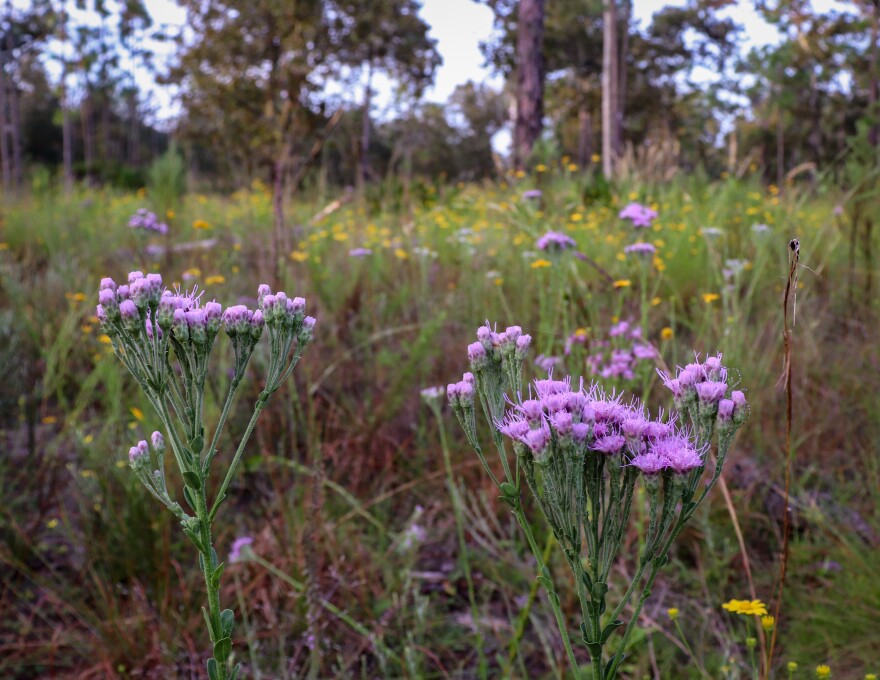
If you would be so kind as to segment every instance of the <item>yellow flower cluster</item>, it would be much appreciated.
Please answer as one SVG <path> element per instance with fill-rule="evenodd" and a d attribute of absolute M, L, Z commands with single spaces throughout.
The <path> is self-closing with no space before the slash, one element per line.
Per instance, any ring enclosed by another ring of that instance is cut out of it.
<path fill-rule="evenodd" d="M 768 611 L 766 605 L 760 600 L 739 600 L 733 599 L 723 605 L 724 609 L 733 613 L 748 616 L 768 616 Z"/>

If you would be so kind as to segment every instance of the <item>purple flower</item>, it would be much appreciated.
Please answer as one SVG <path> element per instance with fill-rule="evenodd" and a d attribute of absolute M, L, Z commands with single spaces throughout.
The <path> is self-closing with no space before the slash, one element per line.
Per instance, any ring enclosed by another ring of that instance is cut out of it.
<path fill-rule="evenodd" d="M 683 474 L 699 467 L 703 464 L 702 456 L 694 448 L 687 437 L 680 435 L 675 435 L 655 442 L 651 445 L 649 453 L 656 455 L 666 460 L 666 467 L 673 469 L 676 473 Z"/>
<path fill-rule="evenodd" d="M 99 290 L 107 290 L 116 291 L 117 286 L 112 278 L 105 277 L 101 279 Z"/>
<path fill-rule="evenodd" d="M 242 551 L 246 549 L 253 544 L 254 540 L 251 536 L 243 536 L 234 540 L 229 556 L 229 561 L 234 562 L 241 561 L 243 558 Z"/>
<path fill-rule="evenodd" d="M 610 455 L 618 454 L 623 448 L 626 442 L 625 436 L 614 434 L 599 437 L 594 443 L 591 448 L 596 451 Z"/>
<path fill-rule="evenodd" d="M 734 410 L 734 402 L 729 399 L 721 399 L 718 405 L 718 420 L 721 422 L 729 422 L 732 418 Z"/>
<path fill-rule="evenodd" d="M 487 356 L 486 349 L 483 344 L 479 342 L 468 344 L 468 358 L 472 364 L 479 364 L 486 360 Z"/>
<path fill-rule="evenodd" d="M 348 253 L 350 257 L 357 258 L 363 258 L 372 254 L 373 253 L 372 249 L 360 247 L 352 249 Z"/>
<path fill-rule="evenodd" d="M 658 213 L 652 209 L 639 203 L 629 203 L 618 215 L 620 219 L 628 220 L 632 222 L 633 226 L 637 228 L 649 228 L 652 224 L 653 220 L 658 217 Z"/>
<path fill-rule="evenodd" d="M 138 209 L 130 219 L 128 225 L 130 228 L 165 235 L 168 231 L 168 227 L 166 223 L 161 222 L 155 214 L 145 209 Z"/>
<path fill-rule="evenodd" d="M 564 437 L 572 433 L 573 423 L 573 419 L 572 414 L 566 411 L 561 411 L 554 413 L 550 420 L 551 424 L 560 436 Z"/>
<path fill-rule="evenodd" d="M 713 381 L 708 381 L 699 383 L 695 386 L 700 402 L 710 404 L 717 404 L 724 396 L 727 390 L 727 384 L 723 382 Z"/>
<path fill-rule="evenodd" d="M 107 314 L 103 306 L 99 304 L 96 307 L 96 316 L 101 323 L 106 323 L 107 319 Z"/>
<path fill-rule="evenodd" d="M 548 231 L 536 241 L 536 247 L 540 250 L 544 251 L 559 252 L 575 247 L 577 245 L 574 239 L 562 233 L 552 231 Z"/>
<path fill-rule="evenodd" d="M 123 319 L 130 320 L 138 317 L 138 311 L 135 303 L 131 300 L 123 300 L 118 308 Z"/>
<path fill-rule="evenodd" d="M 161 453 L 165 448 L 165 444 L 163 435 L 158 431 L 154 431 L 151 436 L 151 441 L 155 450 Z"/>
<path fill-rule="evenodd" d="M 634 344 L 632 350 L 633 355 L 638 359 L 643 360 L 647 360 L 654 359 L 656 355 L 656 352 L 652 346 L 640 344 Z"/>
<path fill-rule="evenodd" d="M 656 247 L 650 243 L 642 242 L 636 242 L 624 248 L 624 252 L 627 254 L 633 254 L 645 256 L 653 255 L 656 251 Z"/>
<path fill-rule="evenodd" d="M 498 424 L 498 430 L 504 435 L 512 439 L 522 441 L 531 428 L 528 421 L 516 415 L 508 415 L 502 422 Z"/>
<path fill-rule="evenodd" d="M 145 454 L 141 450 L 141 449 L 136 446 L 131 446 L 129 452 L 129 457 L 130 463 L 134 464 L 137 461 Z"/>
<path fill-rule="evenodd" d="M 532 190 L 527 190 L 522 193 L 522 198 L 528 200 L 536 200 L 542 198 L 543 192 L 539 189 L 530 189 Z"/>
<path fill-rule="evenodd" d="M 654 475 L 658 473 L 662 470 L 667 467 L 668 463 L 665 458 L 654 453 L 648 452 L 636 456 L 632 459 L 631 464 L 638 469 L 645 475 Z"/>
<path fill-rule="evenodd" d="M 533 453 L 539 456 L 542 454 L 549 444 L 551 439 L 551 433 L 547 424 L 537 429 L 531 429 L 523 438 L 524 443 L 530 448 Z"/>

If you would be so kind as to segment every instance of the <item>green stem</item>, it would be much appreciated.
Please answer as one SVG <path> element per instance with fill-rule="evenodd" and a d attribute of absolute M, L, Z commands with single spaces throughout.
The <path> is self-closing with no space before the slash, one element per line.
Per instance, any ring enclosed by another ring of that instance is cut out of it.
<path fill-rule="evenodd" d="M 261 394 L 256 403 L 254 412 L 249 422 L 224 479 L 219 490 L 215 497 L 209 516 L 212 522 L 216 514 L 220 505 L 225 497 L 225 493 L 230 483 L 239 463 L 243 451 L 252 433 L 258 419 L 267 402 L 268 397 Z"/>
<path fill-rule="evenodd" d="M 204 469 L 207 476 L 207 468 L 214 456 L 217 445 L 229 413 L 241 379 L 237 375 L 232 381 L 218 422 L 206 454 Z"/>
<path fill-rule="evenodd" d="M 580 680 L 579 666 L 572 648 L 565 620 L 561 610 L 558 597 L 551 585 L 543 584 L 547 593 L 557 623 L 570 664 L 574 678 Z M 538 566 L 539 573 L 544 571 L 545 562 L 519 503 L 513 512 L 526 535 L 527 541 Z"/>

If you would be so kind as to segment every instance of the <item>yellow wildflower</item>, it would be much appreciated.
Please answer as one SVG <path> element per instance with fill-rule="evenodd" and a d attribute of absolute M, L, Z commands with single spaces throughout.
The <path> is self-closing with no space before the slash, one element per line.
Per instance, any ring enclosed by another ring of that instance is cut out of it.
<path fill-rule="evenodd" d="M 103 333 L 100 337 L 99 335 L 99 341 L 104 344 L 110 344 L 112 343 L 111 339 L 108 335 L 104 334 Z"/>
<path fill-rule="evenodd" d="M 42 423 L 45 424 L 53 424 L 57 423 L 58 420 L 56 416 L 53 416 L 49 415 L 51 416 L 46 416 L 42 419 Z"/>
<path fill-rule="evenodd" d="M 774 627 L 775 623 L 775 618 L 769 615 L 761 616 L 761 624 L 764 630 L 768 632 L 772 631 Z"/>
<path fill-rule="evenodd" d="M 623 288 L 631 286 L 631 281 L 628 279 L 623 279 L 619 280 L 615 280 L 613 284 L 614 288 Z"/>
<path fill-rule="evenodd" d="M 602 157 L 598 154 L 592 154 L 591 157 L 591 162 L 596 163 L 600 162 L 601 158 Z"/>
<path fill-rule="evenodd" d="M 673 337 L 674 333 L 672 327 L 664 327 L 661 331 L 661 340 L 669 340 Z"/>
<path fill-rule="evenodd" d="M 291 252 L 290 257 L 294 260 L 298 262 L 303 262 L 307 260 L 309 256 L 305 251 L 296 250 Z"/>
<path fill-rule="evenodd" d="M 46 522 L 46 526 L 50 529 L 54 529 L 58 526 L 59 522 L 57 519 L 53 518 Z"/>
<path fill-rule="evenodd" d="M 225 276 L 217 274 L 219 275 L 214 275 L 208 276 L 205 280 L 205 285 L 217 285 L 225 283 Z"/>
<path fill-rule="evenodd" d="M 142 422 L 144 419 L 144 414 L 139 408 L 135 407 L 131 407 L 130 410 L 131 413 L 135 419 Z"/>
<path fill-rule="evenodd" d="M 394 254 L 398 259 L 405 260 L 409 258 L 408 252 L 401 248 L 395 248 Z"/>
<path fill-rule="evenodd" d="M 567 167 L 568 171 L 573 172 L 577 172 L 578 168 L 577 164 L 573 163 L 569 163 Z"/>
<path fill-rule="evenodd" d="M 535 171 L 539 173 L 542 173 L 547 171 L 547 166 L 543 164 L 539 164 L 535 167 Z"/>
<path fill-rule="evenodd" d="M 798 669 L 798 665 L 797 663 L 792 661 L 787 663 L 787 669 L 790 673 L 794 673 Z"/>
<path fill-rule="evenodd" d="M 653 306 L 657 306 L 661 304 L 663 300 L 659 297 L 656 296 L 651 299 L 651 305 Z"/>
<path fill-rule="evenodd" d="M 733 599 L 722 605 L 725 610 L 742 615 L 766 616 L 768 613 L 766 606 L 761 600 L 739 600 Z"/>
<path fill-rule="evenodd" d="M 531 263 L 530 267 L 533 269 L 543 268 L 552 266 L 551 262 L 545 259 L 538 259 Z"/>
<path fill-rule="evenodd" d="M 192 222 L 192 227 L 197 230 L 207 230 L 211 228 L 211 226 L 208 222 L 204 220 L 199 219 Z"/>
<path fill-rule="evenodd" d="M 678 617 L 679 613 L 679 609 L 675 608 L 668 608 L 667 612 L 671 620 L 676 621 Z"/>
<path fill-rule="evenodd" d="M 174 210 L 170 209 L 169 208 L 166 212 L 166 218 L 170 220 L 175 218 L 175 214 Z"/>
<path fill-rule="evenodd" d="M 709 304 L 720 299 L 719 295 L 715 293 L 704 293 L 702 296 L 703 301 L 707 304 Z"/>
<path fill-rule="evenodd" d="M 89 434 L 83 437 L 83 443 L 88 444 L 92 443 L 95 437 L 91 434 Z"/>
<path fill-rule="evenodd" d="M 815 671 L 816 677 L 822 679 L 831 677 L 831 668 L 827 665 L 823 664 L 816 667 Z"/>

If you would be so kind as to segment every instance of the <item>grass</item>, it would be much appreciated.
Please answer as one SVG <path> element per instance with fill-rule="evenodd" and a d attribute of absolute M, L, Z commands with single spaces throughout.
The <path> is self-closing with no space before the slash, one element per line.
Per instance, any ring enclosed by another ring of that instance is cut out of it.
<path fill-rule="evenodd" d="M 873 638 L 880 598 L 876 560 L 880 471 L 876 450 L 880 380 L 876 297 L 846 303 L 850 267 L 846 217 L 834 215 L 836 188 L 762 187 L 756 179 L 683 179 L 664 186 L 622 186 L 594 200 L 590 177 L 550 170 L 509 185 L 424 186 L 419 204 L 401 212 L 383 209 L 381 198 L 349 204 L 315 222 L 320 203 L 290 205 L 293 247 L 277 286 L 306 297 L 319 323 L 316 340 L 259 425 L 224 511 L 227 522 L 216 543 L 226 550 L 237 535 L 252 534 L 262 563 L 233 564 L 225 599 L 246 607 L 234 646 L 250 677 L 477 677 L 480 664 L 474 637 L 479 632 L 490 678 L 509 667 L 512 677 L 559 677 L 568 665 L 543 590 L 533 588 L 533 566 L 512 522 L 454 427 L 448 427 L 451 474 L 446 470 L 436 422 L 418 397 L 421 387 L 449 382 L 465 370 L 465 345 L 483 320 L 522 324 L 543 354 L 561 357 L 561 370 L 584 374 L 586 349 L 563 353 L 567 338 L 581 328 L 594 344 L 617 319 L 647 320 L 647 336 L 668 366 L 686 362 L 691 352 L 723 351 L 727 364 L 740 367 L 753 415 L 736 443 L 727 479 L 760 598 L 771 601 L 782 540 L 785 399 L 777 384 L 782 369 L 781 308 L 789 238 L 801 238 L 801 264 L 795 343 L 791 552 L 776 655 L 777 678 L 792 659 L 806 678 L 818 663 L 828 663 L 841 679 L 878 671 Z M 153 430 L 157 421 L 108 348 L 92 315 L 100 277 L 123 278 L 129 269 L 159 270 L 168 282 L 199 283 L 226 305 L 242 290 L 250 294 L 273 273 L 270 196 L 258 185 L 229 196 L 186 195 L 171 220 L 163 255 L 149 256 L 148 243 L 125 226 L 132 211 L 150 205 L 150 196 L 83 189 L 68 197 L 51 192 L 3 202 L 0 226 L 0 355 L 6 376 L 0 387 L 0 610 L 0 672 L 5 677 L 195 677 L 202 669 L 201 585 L 180 532 L 138 486 L 123 461 L 127 447 Z M 749 596 L 737 537 L 720 493 L 681 537 L 645 611 L 625 669 L 627 677 L 700 677 L 665 611 L 675 606 L 690 645 L 712 677 L 752 677 L 743 624 L 720 608 L 727 599 Z M 570 234 L 588 259 L 534 254 L 534 240 L 549 228 Z M 653 229 L 637 233 L 614 216 L 629 199 L 653 203 L 661 215 Z M 621 251 L 638 238 L 659 248 L 642 288 L 639 263 Z M 651 366 L 645 365 L 629 386 L 660 404 Z M 451 498 L 458 498 L 468 557 L 462 561 Z M 308 587 L 323 601 L 306 630 Z M 206 409 L 217 418 L 223 383 L 221 375 Z M 539 203 L 520 200 L 522 190 L 538 186 L 545 192 Z M 181 244 L 216 238 L 210 249 L 180 249 Z M 256 379 L 241 388 L 246 401 L 257 397 Z M 733 277 L 724 277 L 732 259 L 747 261 Z M 374 250 L 362 260 L 347 255 L 356 246 Z M 323 489 L 319 515 L 313 512 L 316 482 Z M 577 602 L 562 600 L 573 627 Z M 457 477 L 460 493 L 451 496 L 443 484 Z M 548 545 L 543 526 L 534 524 L 538 544 Z M 246 426 L 234 412 L 233 433 Z M 564 581 L 564 565 L 550 564 Z M 588 655 L 577 648 L 584 672 Z"/>

